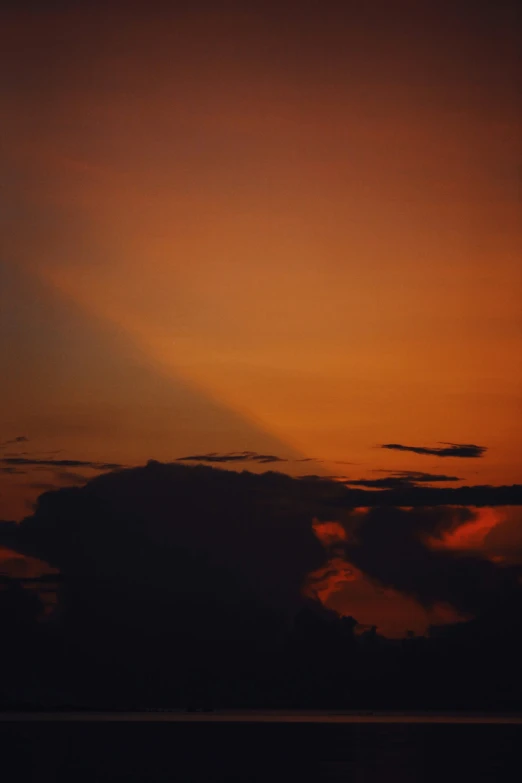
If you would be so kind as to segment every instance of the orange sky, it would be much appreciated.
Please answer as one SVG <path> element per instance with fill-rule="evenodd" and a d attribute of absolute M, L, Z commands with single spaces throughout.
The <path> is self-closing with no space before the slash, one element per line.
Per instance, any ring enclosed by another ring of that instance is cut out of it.
<path fill-rule="evenodd" d="M 218 12 L 208 4 L 177 12 L 131 3 L 125 13 L 94 5 L 90 11 L 7 13 L 2 26 L 2 139 L 0 346 L 6 361 L 0 392 L 0 432 L 5 440 L 26 434 L 33 452 L 60 450 L 65 457 L 136 463 L 202 451 L 254 450 L 333 461 L 314 464 L 312 472 L 339 473 L 338 459 L 352 462 L 341 470 L 352 478 L 375 477 L 374 470 L 419 470 L 457 475 L 465 483 L 509 484 L 520 481 L 522 366 L 520 167 L 522 163 L 520 69 L 514 4 L 505 1 L 488 11 L 469 4 L 418 4 L 403 1 L 311 11 L 291 2 L 250 10 L 233 3 Z M 58 479 L 43 473 L 0 475 L 0 517 L 21 517 L 45 483 Z M 433 446 L 441 441 L 480 444 L 489 449 L 480 460 L 445 459 L 375 448 L 385 442 Z"/>

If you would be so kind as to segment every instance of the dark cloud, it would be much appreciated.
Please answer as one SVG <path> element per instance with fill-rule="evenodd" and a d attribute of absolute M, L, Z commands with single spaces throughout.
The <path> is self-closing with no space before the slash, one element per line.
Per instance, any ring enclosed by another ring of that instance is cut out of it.
<path fill-rule="evenodd" d="M 307 463 L 307 462 L 322 463 L 327 462 L 333 464 L 355 465 L 355 463 L 343 460 L 330 460 L 322 458 L 312 457 L 306 457 L 295 459 L 290 459 L 271 454 L 261 454 L 257 452 L 245 450 L 246 451 L 223 453 L 213 452 L 186 456 L 177 459 L 177 461 L 184 462 L 188 461 L 193 462 L 218 463 L 249 462 L 249 461 L 256 462 L 263 464 L 282 462 Z"/>
<path fill-rule="evenodd" d="M 193 617 L 208 604 L 230 608 L 248 600 L 259 607 L 265 604 L 284 609 L 297 602 L 308 573 L 324 565 L 325 553 L 312 534 L 312 519 L 339 520 L 349 533 L 343 550 L 345 558 L 375 581 L 411 595 L 423 603 L 446 602 L 463 611 L 473 611 L 512 579 L 512 572 L 478 556 L 431 549 L 426 540 L 474 519 L 473 505 L 522 504 L 522 487 L 465 487 L 454 489 L 406 485 L 377 492 L 363 488 L 351 489 L 337 481 L 315 476 L 297 479 L 274 471 L 258 474 L 209 467 L 151 462 L 147 466 L 103 474 L 80 486 L 41 494 L 34 513 L 17 527 L 18 544 L 25 553 L 43 559 L 64 572 L 80 592 L 88 587 L 90 600 L 122 600 L 122 593 L 129 599 L 122 611 L 134 613 L 159 593 Z M 352 515 L 353 508 L 368 507 L 368 513 Z M 430 474 L 412 474 L 419 480 L 433 480 Z"/>
<path fill-rule="evenodd" d="M 443 443 L 443 448 L 436 447 L 410 446 L 392 443 L 381 445 L 381 448 L 395 450 L 405 451 L 423 455 L 429 455 L 443 457 L 476 458 L 482 457 L 486 451 L 487 447 L 470 444 L 463 444 Z"/>
<path fill-rule="evenodd" d="M 306 474 L 295 478 L 304 481 L 322 481 L 324 482 L 329 481 L 333 481 L 346 482 L 346 476 L 325 475 L 311 474 Z"/>
<path fill-rule="evenodd" d="M 222 470 L 207 466 L 151 463 L 144 467 L 103 474 L 80 487 L 69 487 L 40 495 L 34 514 L 18 524 L 15 545 L 9 532 L 11 547 L 45 561 L 62 572 L 67 588 L 67 600 L 85 627 L 110 614 L 120 625 L 151 634 L 175 621 L 178 632 L 188 639 L 267 634 L 265 614 L 287 617 L 304 601 L 301 591 L 309 572 L 325 565 L 326 552 L 312 531 L 311 513 L 321 507 L 319 498 L 307 498 L 299 482 L 283 474 L 268 472 L 260 475 Z"/>
<path fill-rule="evenodd" d="M 105 471 L 120 469 L 126 466 L 119 463 L 100 462 L 87 460 L 63 459 L 49 459 L 33 457 L 0 457 L 0 464 L 8 466 L 24 466 L 41 467 L 58 468 L 65 467 L 88 468 L 96 470 Z"/>
<path fill-rule="evenodd" d="M 441 474 L 433 474 L 411 471 L 399 471 L 391 473 L 386 477 L 374 479 L 362 479 L 354 480 L 346 479 L 345 483 L 350 486 L 358 486 L 379 489 L 393 489 L 414 487 L 426 483 L 452 482 L 462 480 L 458 477 Z"/>
<path fill-rule="evenodd" d="M 396 679 L 389 668 L 402 648 L 394 647 L 386 661 L 357 654 L 348 629 L 356 627 L 356 619 L 341 620 L 323 608 L 309 588 L 319 579 L 337 583 L 340 569 L 381 589 L 393 589 L 427 606 L 447 605 L 463 615 L 476 617 L 483 625 L 466 624 L 471 651 L 447 689 L 448 703 L 483 643 L 472 638 L 474 633 L 492 633 L 506 639 L 496 653 L 499 664 L 513 647 L 510 632 L 520 612 L 520 565 L 491 562 L 477 552 L 459 552 L 432 545 L 475 519 L 476 509 L 454 506 L 460 490 L 417 486 L 390 490 L 351 489 L 327 478 L 298 479 L 273 471 L 257 474 L 201 465 L 150 463 L 146 466 L 101 474 L 79 487 L 67 487 L 40 495 L 34 513 L 18 524 L 0 523 L 0 545 L 45 562 L 60 572 L 62 578 L 48 581 L 47 590 L 9 583 L 1 595 L 17 629 L 23 616 L 24 591 L 33 592 L 52 610 L 57 650 L 35 661 L 37 685 L 53 674 L 80 704 L 149 705 L 169 699 L 173 704 L 201 703 L 201 688 L 213 704 L 215 683 L 230 705 L 249 703 L 249 688 L 263 704 L 279 693 L 284 703 L 295 704 L 294 683 L 297 675 L 315 705 L 324 704 L 324 687 L 338 698 L 340 681 L 350 673 L 350 701 L 362 677 L 361 698 L 366 700 L 369 687 L 379 694 Z M 453 672 L 454 653 L 439 652 L 438 640 L 433 640 L 423 666 L 425 678 L 431 666 Z M 391 505 L 420 494 L 424 501 L 429 490 L 432 498 L 451 497 L 449 504 L 406 509 Z M 468 493 L 482 492 L 482 498 L 522 497 L 522 487 L 470 487 Z M 34 650 L 38 637 L 22 637 L 22 650 Z M 404 677 L 412 662 L 406 656 L 396 674 Z M 487 618 L 507 606 L 500 623 Z M 418 677 L 412 674 L 411 694 L 417 693 Z M 519 672 L 518 653 L 509 672 Z M 321 528 L 335 534 L 318 540 Z M 477 677 L 488 659 L 489 650 L 482 657 Z M 370 629 L 368 643 L 375 644 L 375 629 Z M 434 704 L 438 704 L 439 686 L 434 689 Z M 475 694 L 477 676 L 470 678 Z M 32 667 L 21 666 L 24 677 Z M 396 708 L 400 695 L 390 698 Z M 33 606 L 31 617 L 42 610 Z"/>
<path fill-rule="evenodd" d="M 214 452 L 203 454 L 185 456 L 177 459 L 178 462 L 188 462 L 224 463 L 245 462 L 257 462 L 263 464 L 282 462 L 287 462 L 288 460 L 275 455 L 270 455 L 249 451 L 244 451 L 240 452 L 220 453 Z"/>
<path fill-rule="evenodd" d="M 476 553 L 465 553 L 432 548 L 427 541 L 431 537 L 440 537 L 444 532 L 453 531 L 476 518 L 473 509 L 441 507 L 408 509 L 400 508 L 371 508 L 362 518 L 358 516 L 350 528 L 346 543 L 336 544 L 339 549 L 341 545 L 346 559 L 380 584 L 410 595 L 428 608 L 436 603 L 449 604 L 464 613 L 475 613 L 485 610 L 491 602 L 500 600 L 503 595 L 516 589 L 522 571 L 520 567 L 501 567 Z"/>
<path fill-rule="evenodd" d="M 60 454 L 63 450 L 59 450 L 45 451 L 40 451 L 36 452 L 32 451 L 16 451 L 4 452 L 3 456 L 0 460 L 4 458 L 11 457 L 16 457 L 18 458 L 23 456 L 28 457 L 35 459 L 39 459 L 53 455 Z"/>
<path fill-rule="evenodd" d="M 452 505 L 463 506 L 499 506 L 522 505 L 522 485 L 498 486 L 483 485 L 465 486 L 455 488 L 422 486 L 410 484 L 406 484 L 390 489 L 383 489 L 378 492 L 356 488 L 347 488 L 347 493 L 340 501 L 336 497 L 334 503 L 340 502 L 349 507 L 409 506 L 416 507 Z"/>

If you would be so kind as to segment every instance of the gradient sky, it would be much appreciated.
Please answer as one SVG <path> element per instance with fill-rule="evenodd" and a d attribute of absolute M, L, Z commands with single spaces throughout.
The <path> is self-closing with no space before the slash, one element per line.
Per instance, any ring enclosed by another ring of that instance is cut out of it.
<path fill-rule="evenodd" d="M 510 484 L 520 480 L 522 429 L 521 203 L 522 123 L 518 4 L 396 1 L 358 3 L 178 3 L 169 11 L 154 3 L 103 4 L 19 3 L 2 13 L 1 40 L 0 343 L 3 367 L 0 394 L 0 440 L 28 437 L 11 451 L 136 464 L 149 458 L 170 459 L 203 451 L 250 450 L 323 460 L 305 472 L 340 473 L 336 461 L 352 462 L 341 470 L 354 479 L 376 477 L 376 470 L 418 470 L 459 476 L 461 483 Z M 0 517 L 20 517 L 44 486 L 61 478 L 41 471 L 0 475 Z M 376 448 L 383 442 L 434 446 L 443 441 L 486 446 L 484 457 L 465 461 Z"/>

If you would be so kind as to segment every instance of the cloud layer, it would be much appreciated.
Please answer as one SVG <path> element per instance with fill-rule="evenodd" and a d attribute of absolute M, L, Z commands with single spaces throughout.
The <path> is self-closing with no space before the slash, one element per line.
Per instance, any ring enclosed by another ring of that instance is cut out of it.
<path fill-rule="evenodd" d="M 187 634 L 239 633 L 236 613 L 280 612 L 286 615 L 300 604 L 311 574 L 320 574 L 324 596 L 352 577 L 351 569 L 378 585 L 402 593 L 429 607 L 443 602 L 463 614 L 474 614 L 512 589 L 519 575 L 519 564 L 498 564 L 472 546 L 469 551 L 445 545 L 448 537 L 474 521 L 478 512 L 467 505 L 522 504 L 522 487 L 467 487 L 455 489 L 402 485 L 397 489 L 351 489 L 338 482 L 322 479 L 295 479 L 280 473 L 241 473 L 211 467 L 151 462 L 146 466 L 103 474 L 81 486 L 41 494 L 34 514 L 17 526 L 4 527 L 10 547 L 50 563 L 64 574 L 70 600 L 89 613 L 111 610 L 134 628 L 161 622 L 165 612 L 175 612 Z M 332 535 L 319 542 L 317 523 Z"/>
<path fill-rule="evenodd" d="M 125 466 L 119 463 L 102 462 L 86 460 L 68 459 L 50 459 L 34 457 L 16 456 L 18 457 L 0 457 L 0 466 L 4 466 L 5 472 L 13 472 L 13 469 L 20 469 L 24 467 L 68 468 L 85 468 L 103 471 L 120 469 Z"/>
<path fill-rule="evenodd" d="M 477 512 L 471 508 L 442 506 L 427 508 L 371 508 L 362 516 L 348 522 L 348 541 L 336 545 L 336 552 L 341 548 L 345 559 L 359 569 L 368 577 L 376 580 L 382 585 L 413 597 L 424 606 L 431 607 L 438 603 L 446 604 L 465 614 L 473 615 L 485 609 L 489 604 L 516 589 L 522 571 L 520 567 L 506 568 L 491 562 L 483 552 L 434 547 L 433 540 L 443 541 L 444 536 L 472 523 L 476 518 Z"/>

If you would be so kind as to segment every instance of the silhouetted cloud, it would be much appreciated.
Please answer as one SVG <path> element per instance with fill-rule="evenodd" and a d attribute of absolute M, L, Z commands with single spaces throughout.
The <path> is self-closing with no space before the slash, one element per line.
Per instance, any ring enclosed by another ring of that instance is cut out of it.
<path fill-rule="evenodd" d="M 65 459 L 49 459 L 34 457 L 0 457 L 0 464 L 8 466 L 25 466 L 40 467 L 59 468 L 64 467 L 89 468 L 102 471 L 106 471 L 124 468 L 125 466 L 120 463 L 100 462 L 87 460 Z"/>
<path fill-rule="evenodd" d="M 469 506 L 497 506 L 522 505 L 522 485 L 495 486 L 485 485 L 464 486 L 455 488 L 445 487 L 436 487 L 408 484 L 389 489 L 383 489 L 378 492 L 368 490 L 361 488 L 347 487 L 347 493 L 340 502 L 349 507 L 411 506 L 415 507 L 448 505 Z M 338 503 L 340 498 L 336 497 L 332 502 Z"/>
<path fill-rule="evenodd" d="M 316 476 L 298 479 L 272 471 L 258 474 L 198 466 L 150 462 L 147 466 L 106 473 L 88 481 L 85 485 L 41 494 L 34 513 L 15 528 L 19 550 L 46 561 L 68 574 L 74 589 L 105 604 L 110 600 L 126 603 L 117 610 L 134 616 L 141 605 L 148 607 L 140 622 L 147 623 L 151 605 L 160 593 L 168 601 L 174 602 L 190 627 L 208 604 L 230 616 L 234 606 L 248 599 L 258 606 L 269 605 L 283 610 L 297 602 L 308 573 L 326 566 L 325 553 L 312 531 L 313 519 L 337 521 L 346 529 L 346 540 L 338 543 L 336 553 L 379 584 L 407 593 L 426 605 L 444 601 L 465 612 L 478 611 L 490 595 L 496 595 L 513 582 L 515 570 L 487 561 L 477 552 L 470 554 L 433 548 L 427 540 L 474 520 L 473 505 L 522 504 L 522 487 L 463 487 L 458 489 L 403 485 L 377 492 L 364 488 L 350 488 L 339 482 Z M 417 480 L 433 480 L 432 474 L 413 474 Z M 435 473 L 437 480 L 454 480 Z M 352 513 L 361 506 L 369 511 Z"/>
<path fill-rule="evenodd" d="M 487 449 L 487 447 L 470 444 L 463 444 L 443 443 L 444 448 L 435 447 L 413 446 L 392 443 L 388 444 L 382 444 L 379 448 L 410 452 L 418 454 L 442 457 L 477 458 L 483 456 Z"/>
<path fill-rule="evenodd" d="M 386 477 L 374 479 L 360 479 L 356 480 L 346 479 L 345 483 L 350 486 L 358 486 L 379 489 L 392 489 L 414 487 L 426 483 L 452 482 L 462 480 L 458 477 L 441 474 L 431 474 L 422 472 L 410 471 L 399 471 L 397 472 L 392 472 Z"/>
<path fill-rule="evenodd" d="M 223 453 L 217 452 L 210 452 L 203 454 L 188 455 L 177 459 L 178 462 L 226 463 L 245 462 L 256 462 L 263 464 L 282 462 L 289 463 L 306 463 L 310 462 L 319 463 L 326 463 L 348 465 L 355 465 L 359 463 L 343 460 L 332 460 L 318 457 L 286 458 L 271 454 L 263 454 L 253 451 L 246 450 L 243 451 Z"/>
<path fill-rule="evenodd" d="M 299 482 L 282 474 L 270 472 L 260 474 L 221 470 L 208 466 L 150 463 L 146 466 L 103 474 L 80 487 L 69 487 L 40 495 L 34 514 L 21 522 L 16 529 L 16 543 L 9 529 L 10 547 L 46 561 L 66 575 L 67 599 L 75 612 L 93 616 L 109 615 L 125 626 L 156 633 L 173 625 L 185 639 L 267 635 L 265 612 L 288 615 L 304 602 L 301 591 L 308 573 L 325 563 L 325 551 L 312 531 L 310 511 L 322 508 L 320 498 L 307 500 Z"/>
<path fill-rule="evenodd" d="M 6 451 L 0 459 L 9 457 L 13 457 L 18 458 L 23 456 L 26 457 L 30 457 L 33 459 L 40 459 L 44 458 L 61 453 L 64 450 L 60 449 L 59 450 L 45 451 Z"/>
<path fill-rule="evenodd" d="M 522 570 L 520 566 L 501 567 L 475 552 L 469 553 L 435 549 L 429 544 L 429 540 L 449 531 L 453 531 L 475 519 L 477 513 L 471 508 L 439 506 L 426 508 L 372 508 L 347 523 L 348 534 L 346 542 L 336 543 L 337 550 L 341 549 L 346 560 L 378 583 L 409 595 L 428 607 L 440 603 L 451 605 L 461 612 L 474 614 L 486 608 L 492 601 L 500 599 L 503 594 L 516 589 Z"/>
<path fill-rule="evenodd" d="M 297 476 L 296 479 L 303 481 L 333 481 L 346 482 L 347 480 L 345 476 L 328 475 L 310 474 L 304 474 L 306 475 Z"/>
<path fill-rule="evenodd" d="M 287 462 L 288 460 L 275 455 L 263 454 L 251 451 L 243 451 L 239 452 L 220 453 L 214 452 L 185 456 L 177 459 L 178 462 L 186 462 L 223 463 L 246 462 L 257 462 L 263 464 L 282 462 Z"/>

